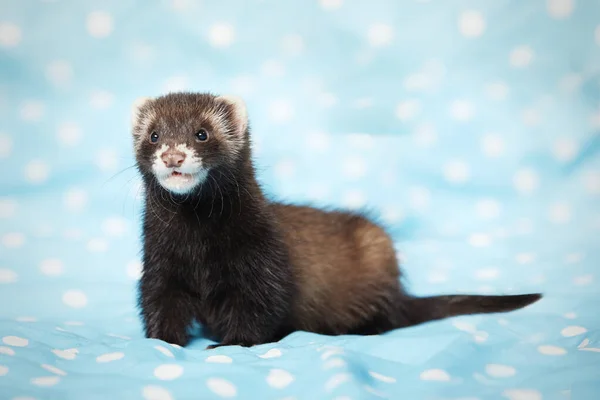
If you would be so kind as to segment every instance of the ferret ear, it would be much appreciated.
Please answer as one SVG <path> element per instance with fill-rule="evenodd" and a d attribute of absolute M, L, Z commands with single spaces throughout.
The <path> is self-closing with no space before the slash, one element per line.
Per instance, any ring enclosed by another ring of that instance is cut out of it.
<path fill-rule="evenodd" d="M 152 97 L 139 97 L 134 101 L 132 106 L 131 121 L 134 126 L 139 123 L 139 119 L 141 111 L 141 110 L 149 101 L 153 99 Z"/>
<path fill-rule="evenodd" d="M 233 95 L 224 95 L 217 97 L 217 99 L 226 103 L 233 107 L 236 123 L 238 127 L 237 133 L 242 135 L 245 133 L 248 126 L 248 117 L 246 105 L 244 101 L 241 97 Z"/>

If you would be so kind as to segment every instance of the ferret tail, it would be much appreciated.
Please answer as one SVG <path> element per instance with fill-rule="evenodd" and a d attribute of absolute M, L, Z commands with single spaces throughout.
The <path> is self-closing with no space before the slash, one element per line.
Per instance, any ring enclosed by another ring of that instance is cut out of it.
<path fill-rule="evenodd" d="M 428 297 L 412 297 L 402 306 L 403 320 L 410 325 L 415 325 L 431 321 L 462 315 L 481 314 L 507 312 L 520 309 L 534 303 L 543 297 L 541 294 L 523 294 L 521 295 L 502 295 L 498 296 L 476 295 L 444 295 Z"/>

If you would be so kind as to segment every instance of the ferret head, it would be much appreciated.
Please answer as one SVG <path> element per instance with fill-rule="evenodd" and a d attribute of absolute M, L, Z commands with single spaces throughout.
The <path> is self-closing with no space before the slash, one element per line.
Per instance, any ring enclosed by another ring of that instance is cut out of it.
<path fill-rule="evenodd" d="M 175 194 L 187 194 L 192 192 L 207 179 L 210 169 L 234 164 L 239 160 L 248 140 L 248 122 L 246 108 L 242 99 L 231 96 L 216 96 L 209 94 L 181 93 L 172 93 L 156 98 L 141 98 L 135 102 L 133 110 L 133 138 L 138 168 L 148 176 L 153 176 L 162 187 Z"/>

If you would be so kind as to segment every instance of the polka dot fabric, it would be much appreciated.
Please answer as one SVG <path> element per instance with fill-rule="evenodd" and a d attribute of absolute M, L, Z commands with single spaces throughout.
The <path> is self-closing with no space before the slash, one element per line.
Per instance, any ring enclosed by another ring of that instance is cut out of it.
<path fill-rule="evenodd" d="M 0 4 L 0 364 L 0 399 L 81 399 L 172 400 L 191 399 L 340 399 L 537 400 L 598 399 L 600 356 L 600 141 L 600 5 L 592 1 L 557 0 L 448 2 L 416 0 L 266 0 L 199 2 L 190 0 L 65 2 L 35 0 Z M 231 347 L 204 351 L 210 341 L 201 337 L 185 348 L 144 338 L 136 309 L 136 285 L 143 271 L 139 256 L 143 188 L 135 171 L 130 132 L 130 109 L 136 98 L 177 90 L 209 91 L 242 95 L 248 103 L 257 171 L 269 195 L 291 201 L 356 208 L 368 207 L 392 232 L 411 290 L 419 295 L 459 292 L 497 294 L 543 291 L 545 299 L 521 312 L 456 318 L 370 337 L 327 337 L 298 331 L 279 342 L 249 348 Z"/>

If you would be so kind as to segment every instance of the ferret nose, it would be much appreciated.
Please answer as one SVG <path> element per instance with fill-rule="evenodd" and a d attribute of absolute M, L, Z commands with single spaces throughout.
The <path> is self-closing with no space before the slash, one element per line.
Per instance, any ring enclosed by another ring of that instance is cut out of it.
<path fill-rule="evenodd" d="M 166 166 L 169 168 L 180 167 L 183 163 L 186 157 L 185 153 L 174 151 L 166 151 L 166 152 L 162 154 L 161 158 Z"/>

